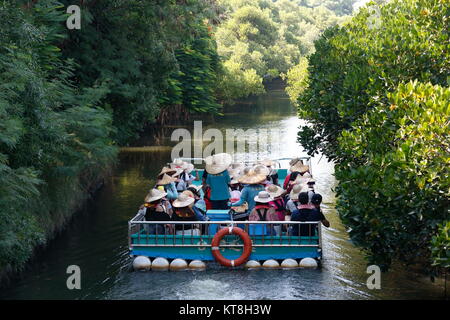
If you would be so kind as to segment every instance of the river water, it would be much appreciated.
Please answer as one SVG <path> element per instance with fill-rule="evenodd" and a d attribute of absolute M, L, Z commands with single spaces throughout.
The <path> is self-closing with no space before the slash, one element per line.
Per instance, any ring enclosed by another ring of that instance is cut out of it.
<path fill-rule="evenodd" d="M 335 184 L 333 164 L 319 155 L 313 158 L 312 164 L 316 185 L 316 191 L 322 194 L 324 199 L 323 211 L 331 224 L 330 228 L 323 227 L 323 267 L 317 270 L 264 270 L 246 271 L 242 269 L 230 270 L 210 263 L 206 271 L 164 272 L 135 272 L 131 270 L 127 244 L 127 221 L 135 214 L 147 191 L 154 184 L 154 178 L 164 164 L 170 160 L 171 148 L 170 133 L 174 128 L 169 128 L 155 140 L 154 135 L 144 136 L 135 143 L 136 148 L 130 148 L 121 152 L 120 161 L 112 176 L 95 199 L 86 205 L 85 209 L 77 213 L 70 225 L 35 258 L 20 279 L 15 280 L 9 288 L 1 290 L 0 299 L 255 299 L 439 299 L 443 297 L 443 287 L 432 283 L 425 277 L 405 271 L 400 267 L 394 267 L 390 272 L 381 274 L 381 289 L 368 290 L 366 283 L 368 276 L 366 263 L 361 252 L 353 246 L 334 208 L 335 198 L 333 191 Z M 227 129 L 255 129 L 259 135 L 272 135 L 270 129 L 280 129 L 282 134 L 277 148 L 269 148 L 249 155 L 250 159 L 290 157 L 303 154 L 302 149 L 296 142 L 298 127 L 303 123 L 297 116 L 281 86 L 273 86 L 267 94 L 234 106 L 214 123 L 204 121 L 202 129 L 216 128 L 223 132 Z M 81 269 L 81 290 L 68 290 L 66 286 L 67 275 L 66 270 L 69 265 L 78 265 Z M 237 154 L 238 158 L 245 155 Z"/>

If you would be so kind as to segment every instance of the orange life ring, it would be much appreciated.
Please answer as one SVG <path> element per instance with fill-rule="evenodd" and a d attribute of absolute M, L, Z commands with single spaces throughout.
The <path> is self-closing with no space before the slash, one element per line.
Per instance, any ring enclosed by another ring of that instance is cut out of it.
<path fill-rule="evenodd" d="M 252 242 L 248 234 L 242 229 L 238 227 L 227 227 L 218 231 L 213 238 L 211 244 L 212 255 L 213 255 L 217 262 L 224 266 L 231 267 L 239 266 L 240 265 L 247 261 L 252 251 Z M 224 236 L 231 234 L 238 235 L 244 243 L 244 247 L 242 255 L 236 260 L 231 260 L 224 258 L 219 249 L 220 242 Z"/>

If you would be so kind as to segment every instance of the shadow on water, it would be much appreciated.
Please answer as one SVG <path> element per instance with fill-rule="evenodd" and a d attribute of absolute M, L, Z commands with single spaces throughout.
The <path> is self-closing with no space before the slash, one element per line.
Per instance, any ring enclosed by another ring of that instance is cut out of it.
<path fill-rule="evenodd" d="M 324 196 L 324 212 L 331 224 L 329 229 L 324 228 L 324 256 L 323 267 L 318 270 L 264 270 L 246 271 L 241 269 L 229 270 L 214 264 L 209 264 L 207 270 L 202 272 L 134 272 L 130 270 L 131 260 L 128 255 L 127 232 L 127 222 L 135 213 L 146 193 L 154 183 L 154 178 L 164 164 L 170 160 L 170 139 L 172 128 L 159 135 L 159 146 L 151 145 L 152 137 L 144 136 L 130 148 L 124 149 L 120 155 L 120 164 L 94 202 L 87 205 L 86 209 L 77 213 L 69 227 L 49 245 L 47 249 L 36 258 L 27 272 L 9 288 L 0 291 L 0 298 L 5 299 L 240 299 L 437 299 L 442 298 L 443 288 L 433 284 L 414 274 L 405 272 L 399 267 L 381 276 L 381 290 L 369 290 L 366 285 L 366 264 L 360 251 L 352 245 L 334 207 L 335 196 L 332 190 L 336 184 L 333 165 L 319 155 L 313 159 L 313 169 L 317 185 L 317 191 Z M 303 151 L 296 141 L 297 129 L 303 122 L 297 118 L 282 87 L 273 87 L 266 95 L 229 107 L 224 115 L 213 122 L 205 122 L 203 129 L 216 128 L 222 131 L 229 129 L 281 129 L 283 140 L 278 151 L 271 150 L 252 155 L 251 158 L 271 158 L 295 156 Z M 81 290 L 68 290 L 66 286 L 67 277 L 66 270 L 69 265 L 78 265 L 81 269 Z"/>

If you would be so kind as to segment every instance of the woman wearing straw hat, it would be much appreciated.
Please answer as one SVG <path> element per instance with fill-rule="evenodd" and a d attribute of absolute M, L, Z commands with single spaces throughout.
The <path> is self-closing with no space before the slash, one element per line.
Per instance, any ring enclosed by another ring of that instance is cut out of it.
<path fill-rule="evenodd" d="M 207 210 L 205 201 L 201 198 L 201 196 L 200 192 L 201 186 L 190 185 L 192 186 L 188 187 L 185 191 L 182 192 L 194 198 L 195 202 L 195 207 L 196 207 L 201 211 L 203 215 L 206 215 Z"/>
<path fill-rule="evenodd" d="M 173 169 L 179 170 L 178 181 L 174 184 L 176 185 L 177 191 L 182 191 L 186 190 L 189 185 L 196 179 L 193 175 L 189 174 L 193 171 L 194 167 L 192 164 L 183 161 L 179 158 L 176 158 L 169 166 Z"/>
<path fill-rule="evenodd" d="M 167 173 L 163 173 L 162 175 L 163 176 L 159 175 L 160 178 L 157 180 L 156 185 L 158 189 L 163 189 L 163 191 L 167 193 L 167 199 L 170 200 L 174 200 L 178 197 L 178 193 L 175 186 L 175 182 L 177 179 L 168 175 Z"/>
<path fill-rule="evenodd" d="M 289 201 L 287 201 L 286 206 L 287 212 L 289 215 L 296 210 L 297 210 L 298 202 L 298 196 L 301 191 L 302 191 L 303 187 L 302 185 L 298 184 L 296 185 L 294 185 L 289 195 Z"/>
<path fill-rule="evenodd" d="M 157 189 L 152 189 L 145 198 L 143 207 L 145 210 L 145 221 L 170 221 L 172 212 L 171 211 L 170 205 L 164 198 L 167 194 L 167 193 Z M 166 226 L 162 224 L 149 224 L 147 227 L 148 232 L 151 234 L 166 234 Z"/>
<path fill-rule="evenodd" d="M 240 206 L 244 204 L 244 202 L 248 202 L 248 211 L 251 212 L 255 206 L 255 202 L 254 198 L 257 196 L 260 191 L 264 191 L 264 187 L 263 184 L 267 177 L 265 171 L 261 171 L 257 166 L 253 168 L 246 168 L 244 171 L 244 175 L 238 179 L 239 182 L 245 185 L 241 192 L 241 196 L 239 201 L 231 203 L 231 206 L 234 207 Z"/>
<path fill-rule="evenodd" d="M 255 205 L 251 212 L 249 217 L 249 221 L 277 221 L 278 219 L 274 208 L 269 203 L 274 200 L 267 191 L 261 191 L 254 197 Z"/>
<path fill-rule="evenodd" d="M 210 187 L 210 200 L 212 205 L 212 209 L 228 209 L 227 204 L 230 197 L 229 186 L 231 179 L 227 169 L 230 165 L 232 161 L 232 157 L 228 154 L 224 153 L 221 153 L 210 156 L 205 159 L 205 171 L 208 173 L 206 179 L 206 185 Z"/>
<path fill-rule="evenodd" d="M 273 184 L 272 184 L 268 186 L 267 185 L 266 190 L 273 199 L 274 200 L 270 202 L 270 204 L 274 209 L 279 221 L 284 221 L 285 219 L 286 209 L 285 202 L 283 198 L 285 194 L 285 190 L 278 186 Z"/>
<path fill-rule="evenodd" d="M 205 218 L 194 205 L 195 199 L 187 195 L 182 193 L 173 203 L 174 212 L 172 215 L 172 221 L 184 221 L 188 222 L 197 221 L 205 221 Z M 180 224 L 174 225 L 175 230 L 177 235 L 200 235 L 200 230 L 195 224 L 192 223 L 188 224 Z"/>
<path fill-rule="evenodd" d="M 263 165 L 269 170 L 269 174 L 267 179 L 270 185 L 271 184 L 279 185 L 278 179 L 278 175 L 277 171 L 273 168 L 275 165 L 275 161 L 268 159 L 266 159 L 262 161 L 261 160 L 260 164 Z"/>
<path fill-rule="evenodd" d="M 290 162 L 291 165 L 290 170 L 291 173 L 286 176 L 283 186 L 284 189 L 289 193 L 294 185 L 298 183 L 296 180 L 298 177 L 303 175 L 307 172 L 309 171 L 309 166 L 303 164 L 302 160 L 298 158 L 294 159 L 293 158 Z"/>
<path fill-rule="evenodd" d="M 260 173 L 264 175 L 265 175 L 266 178 L 264 182 L 263 183 L 264 186 L 271 184 L 270 180 L 269 182 L 270 169 L 265 166 L 260 164 L 256 164 L 253 168 Z"/>

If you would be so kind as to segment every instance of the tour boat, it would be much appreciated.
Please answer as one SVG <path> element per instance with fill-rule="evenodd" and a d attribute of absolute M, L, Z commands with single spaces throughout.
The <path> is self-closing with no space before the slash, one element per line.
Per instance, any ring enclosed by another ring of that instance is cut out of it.
<path fill-rule="evenodd" d="M 264 266 L 264 263 L 273 267 L 283 267 L 283 265 L 306 267 L 311 266 L 320 266 L 322 255 L 321 222 L 276 221 L 235 221 L 229 210 L 207 210 L 208 221 L 197 221 L 191 222 L 202 230 L 202 235 L 149 234 L 145 226 L 153 224 L 180 224 L 184 226 L 192 223 L 169 221 L 165 222 L 157 221 L 145 221 L 143 208 L 128 223 L 130 257 L 144 256 L 150 259 L 163 257 L 166 265 L 172 260 L 185 261 L 182 265 L 187 266 L 188 262 L 196 261 L 207 262 L 219 262 L 222 266 L 235 267 L 247 263 L 247 266 Z M 307 236 L 294 236 L 287 233 L 287 226 L 309 225 L 310 230 L 317 228 L 313 235 Z M 280 163 L 288 158 L 276 159 L 279 180 L 282 184 L 289 170 L 281 167 Z M 271 232 L 274 226 L 282 226 L 283 232 L 275 235 Z M 301 157 L 308 164 L 312 176 L 311 157 Z M 193 184 L 200 185 L 203 170 L 197 169 L 200 179 Z"/>

